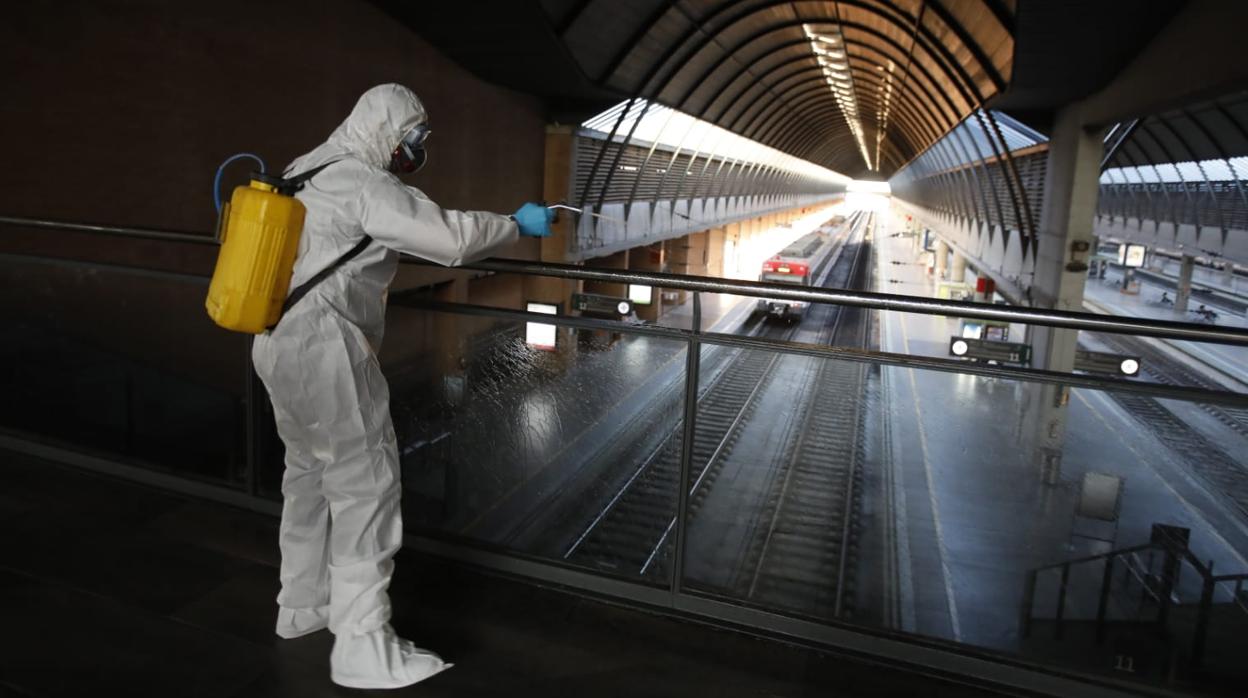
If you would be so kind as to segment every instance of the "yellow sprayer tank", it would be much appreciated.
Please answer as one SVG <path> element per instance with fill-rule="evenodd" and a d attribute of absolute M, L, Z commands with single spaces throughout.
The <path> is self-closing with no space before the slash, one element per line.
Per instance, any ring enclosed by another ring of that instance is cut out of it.
<path fill-rule="evenodd" d="M 221 229 L 222 243 L 206 301 L 207 314 L 222 328 L 256 334 L 277 323 L 288 291 L 305 215 L 305 208 L 296 198 L 278 192 L 275 186 L 253 176 L 249 186 L 237 186 L 222 212 Z"/>

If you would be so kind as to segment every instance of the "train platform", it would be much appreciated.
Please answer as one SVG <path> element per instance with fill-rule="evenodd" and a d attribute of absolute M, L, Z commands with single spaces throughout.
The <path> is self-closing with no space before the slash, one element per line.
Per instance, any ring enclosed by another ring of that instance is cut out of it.
<path fill-rule="evenodd" d="M 1200 318 L 1192 312 L 1200 303 L 1193 298 L 1187 313 L 1179 313 L 1170 305 L 1161 304 L 1160 299 L 1163 292 L 1173 299 L 1174 291 L 1168 287 L 1154 284 L 1148 277 L 1140 278 L 1140 291 L 1136 294 L 1121 293 L 1120 271 L 1111 269 L 1105 279 L 1089 279 L 1085 287 L 1085 306 L 1089 311 L 1106 314 L 1164 320 L 1193 322 Z M 1145 342 L 1179 356 L 1181 360 L 1229 390 L 1248 391 L 1248 348 L 1177 340 L 1159 340 L 1144 338 Z M 1248 320 L 1242 315 L 1217 307 L 1218 318 L 1212 324 L 1231 327 L 1248 327 Z"/>
<path fill-rule="evenodd" d="M 1225 271 L 1195 265 L 1192 276 L 1192 290 L 1196 294 L 1241 313 L 1248 307 L 1248 285 L 1243 274 L 1238 272 L 1229 276 Z M 1155 256 L 1147 267 L 1137 270 L 1137 278 L 1149 278 L 1159 285 L 1172 289 L 1177 288 L 1181 265 L 1179 261 Z"/>
<path fill-rule="evenodd" d="M 1046 484 L 1033 446 L 1036 384 L 898 367 L 883 369 L 886 463 L 893 546 L 900 561 L 896 584 L 905 628 L 1008 651 L 1020 649 L 1019 619 L 1025 576 L 1032 568 L 1148 541 L 1152 524 L 1161 523 L 1191 528 L 1192 549 L 1226 573 L 1248 570 L 1248 518 L 1197 468 L 1203 453 L 1180 453 L 1113 394 L 1082 388 L 1072 390 L 1060 476 L 1056 485 Z M 949 338 L 959 332 L 956 318 L 887 312 L 881 314 L 881 350 L 948 357 Z M 891 236 L 887 219 L 876 234 L 878 278 L 896 280 L 883 290 L 916 295 L 936 296 L 935 285 L 918 261 L 912 238 Z M 1117 520 L 1099 529 L 1075 514 L 1082 480 L 1090 472 L 1121 478 L 1121 502 Z M 1230 454 L 1242 453 L 1242 440 L 1223 444 Z"/>
<path fill-rule="evenodd" d="M 702 332 L 734 332 L 741 324 L 752 307 L 752 300 L 742 296 L 713 293 L 701 294 Z M 693 329 L 693 303 L 691 295 L 686 302 L 672 307 L 661 315 L 657 324 L 680 329 Z"/>
<path fill-rule="evenodd" d="M 0 642 L 0 697 L 35 698 L 106 694 L 219 698 L 358 695 L 330 683 L 327 662 L 333 637 L 325 631 L 291 641 L 273 635 L 277 586 L 277 521 L 270 517 L 91 474 L 0 450 L 0 590 L 0 610 L 7 628 Z M 455 662 L 455 668 L 410 688 L 385 693 L 396 696 L 686 696 L 707 693 L 725 696 L 989 696 L 983 690 L 739 633 L 663 617 L 495 575 L 407 550 L 398 555 L 395 582 L 390 588 L 397 632 Z"/>

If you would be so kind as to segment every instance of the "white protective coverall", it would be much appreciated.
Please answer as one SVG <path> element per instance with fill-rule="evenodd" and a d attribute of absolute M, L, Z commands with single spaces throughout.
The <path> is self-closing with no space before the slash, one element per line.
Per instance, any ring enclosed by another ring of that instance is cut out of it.
<path fill-rule="evenodd" d="M 286 171 L 289 177 L 334 160 L 296 195 L 307 211 L 291 285 L 292 290 L 331 264 L 366 235 L 375 239 L 364 251 L 323 280 L 287 312 L 272 331 L 255 337 L 253 362 L 270 395 L 279 434 L 286 448 L 280 541 L 281 554 L 278 635 L 296 637 L 328 625 L 336 638 L 330 666 L 334 680 L 347 686 L 385 688 L 410 684 L 443 669 L 442 661 L 428 652 L 415 661 L 411 644 L 395 638 L 387 623 L 391 612 L 387 589 L 402 536 L 400 470 L 386 383 L 376 357 L 383 337 L 387 289 L 396 272 L 400 251 L 449 266 L 486 256 L 495 248 L 517 238 L 517 226 L 507 215 L 444 210 L 385 169 L 402 135 L 427 118 L 422 104 L 410 90 L 398 85 L 382 85 L 366 91 L 349 116 L 322 145 L 294 161 Z"/>

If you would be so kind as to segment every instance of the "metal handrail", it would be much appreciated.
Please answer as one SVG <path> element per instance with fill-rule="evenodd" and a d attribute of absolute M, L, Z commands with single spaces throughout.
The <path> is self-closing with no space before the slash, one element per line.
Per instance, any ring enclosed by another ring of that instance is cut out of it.
<path fill-rule="evenodd" d="M 208 245 L 220 244 L 212 235 L 118 226 L 58 221 L 8 216 L 0 216 L 0 224 L 78 232 L 83 232 L 141 239 Z"/>
<path fill-rule="evenodd" d="M 933 315 L 945 315 L 1095 331 L 1248 346 L 1248 330 L 1151 319 L 1112 317 L 1082 312 L 1016 307 L 837 289 L 795 288 L 786 284 L 721 279 L 669 273 L 587 268 L 575 265 L 500 259 L 490 259 L 462 265 L 459 269 L 628 284 L 646 285 L 705 292 L 830 304 Z M 0 215 L 0 224 L 94 233 L 200 244 L 216 244 L 211 236 L 147 229 L 85 224 Z M 415 257 L 403 256 L 403 263 L 431 266 L 441 266 Z"/>
<path fill-rule="evenodd" d="M 1081 312 L 1027 308 L 944 300 L 920 297 L 835 289 L 797 288 L 776 283 L 721 279 L 669 273 L 603 269 L 553 263 L 498 259 L 491 259 L 463 265 L 471 270 L 546 276 L 570 279 L 656 286 L 696 291 L 850 306 L 931 315 L 946 315 L 1095 331 L 1248 346 L 1248 330 L 1160 320 L 1113 317 Z M 422 265 L 434 265 L 424 260 L 408 257 L 403 262 Z"/>
<path fill-rule="evenodd" d="M 1158 549 L 1160 544 L 1152 542 L 1126 548 L 1111 551 L 1101 554 L 1083 557 L 1039 567 L 1034 568 L 1029 572 L 1033 574 L 1049 570 L 1096 561 L 1143 551 L 1150 549 Z"/>
<path fill-rule="evenodd" d="M 550 315 L 498 307 L 408 298 L 391 298 L 391 303 L 424 310 L 523 322 L 553 323 L 571 328 L 625 332 L 686 342 L 696 335 L 700 342 L 760 351 L 780 351 L 819 358 L 956 373 L 1002 379 L 1138 394 L 1205 404 L 1219 404 L 1248 408 L 1248 394 L 1178 386 L 1108 377 L 985 364 L 931 356 L 862 350 L 822 344 L 811 344 L 788 340 L 755 338 L 730 333 L 710 332 L 695 333 L 685 329 L 652 324 L 635 324 L 618 321 L 572 316 L 559 316 L 553 321 Z"/>
<path fill-rule="evenodd" d="M 1065 604 L 1071 568 L 1076 565 L 1104 560 L 1104 566 L 1095 621 L 1095 639 L 1099 645 L 1105 638 L 1110 591 L 1114 561 L 1145 550 L 1161 550 L 1167 557 L 1161 575 L 1161 588 L 1155 594 L 1150 590 L 1144 580 L 1137 575 L 1146 591 L 1158 600 L 1158 612 L 1154 623 L 1165 628 L 1171 606 L 1183 605 L 1171 597 L 1178 572 L 1177 566 L 1185 562 L 1195 569 L 1201 579 L 1201 594 L 1199 602 L 1187 605 L 1196 607 L 1196 623 L 1192 638 L 1188 661 L 1190 670 L 1196 671 L 1202 667 L 1216 588 L 1219 583 L 1236 582 L 1231 602 L 1241 611 L 1248 612 L 1248 608 L 1239 600 L 1243 584 L 1248 578 L 1248 573 L 1213 575 L 1212 561 L 1207 565 L 1202 563 L 1186 545 L 1176 545 L 1173 541 L 1153 540 L 1148 543 L 1031 569 L 1026 573 L 1020 620 L 1020 629 L 1024 637 L 1029 636 L 1033 615 L 1038 576 L 1042 572 L 1058 569 L 1062 571 L 1056 604 L 1054 632 L 1055 639 L 1061 640 L 1064 626 Z M 1134 572 L 1128 564 L 1128 571 Z"/>

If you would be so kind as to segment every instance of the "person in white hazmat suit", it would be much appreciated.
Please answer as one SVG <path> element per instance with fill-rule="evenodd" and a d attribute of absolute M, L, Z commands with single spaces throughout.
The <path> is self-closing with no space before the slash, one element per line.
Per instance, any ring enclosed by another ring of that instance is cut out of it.
<path fill-rule="evenodd" d="M 355 688 L 395 688 L 418 682 L 450 667 L 438 657 L 396 636 L 389 624 L 391 609 L 387 591 L 402 536 L 400 470 L 387 387 L 377 357 L 383 334 L 387 290 L 403 252 L 448 266 L 483 257 L 520 235 L 548 236 L 553 213 L 538 204 L 526 204 L 512 217 L 492 213 L 446 211 L 397 177 L 395 171 L 413 171 L 423 163 L 423 141 L 429 132 L 426 111 L 412 90 L 392 84 L 370 88 L 326 142 L 289 165 L 288 177 L 332 162 L 310 179 L 297 196 L 307 209 L 291 285 L 294 290 L 321 275 L 300 298 L 293 290 L 285 314 L 274 328 L 254 339 L 253 362 L 269 393 L 286 453 L 280 533 L 281 565 L 276 634 L 290 639 L 328 627 L 335 637 L 330 663 L 333 682 Z"/>

